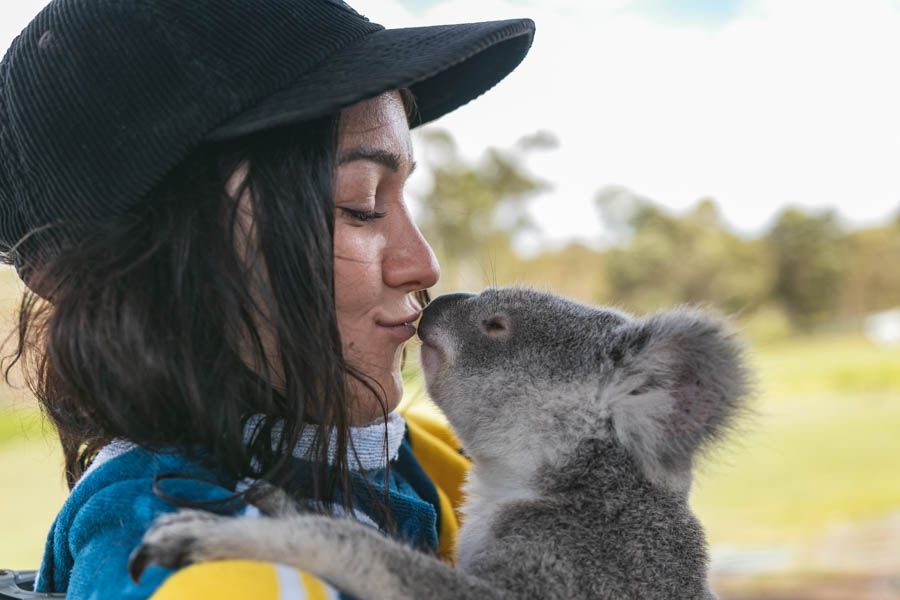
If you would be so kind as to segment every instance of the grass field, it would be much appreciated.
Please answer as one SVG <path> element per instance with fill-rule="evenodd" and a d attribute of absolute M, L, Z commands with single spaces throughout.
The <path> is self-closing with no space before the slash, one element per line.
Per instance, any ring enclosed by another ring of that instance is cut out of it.
<path fill-rule="evenodd" d="M 755 416 L 744 423 L 735 438 L 702 461 L 692 501 L 715 546 L 766 547 L 815 543 L 823 533 L 838 524 L 882 517 L 900 510 L 900 348 L 877 347 L 857 338 L 816 337 L 757 347 L 751 358 L 759 373 L 759 393 L 754 405 Z M 4 471 L 0 483 L 0 566 L 21 568 L 37 566 L 46 532 L 64 497 L 59 455 L 53 435 L 42 427 L 33 408 L 11 409 L 0 400 L 0 463 Z M 421 386 L 413 380 L 408 388 L 412 395 L 421 394 Z"/>
<path fill-rule="evenodd" d="M 755 415 L 745 423 L 741 432 L 702 463 L 692 502 L 709 529 L 711 542 L 742 544 L 774 544 L 800 541 L 815 535 L 829 525 L 900 511 L 900 349 L 876 347 L 859 338 L 825 338 L 795 339 L 782 344 L 758 348 L 751 357 L 759 372 L 760 392 L 754 405 Z"/>
<path fill-rule="evenodd" d="M 65 498 L 66 490 L 62 476 L 61 456 L 54 438 L 26 437 L 0 443 L 0 464 L 3 470 L 3 476 L 0 480 L 0 532 L 0 563 L 6 568 L 23 569 L 36 568 L 41 556 L 46 536 L 55 515 Z"/>

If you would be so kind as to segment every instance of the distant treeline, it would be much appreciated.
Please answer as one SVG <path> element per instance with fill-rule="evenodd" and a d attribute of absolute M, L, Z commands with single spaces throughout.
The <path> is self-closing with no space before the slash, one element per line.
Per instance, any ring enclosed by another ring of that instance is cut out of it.
<path fill-rule="evenodd" d="M 513 251 L 513 238 L 537 225 L 529 220 L 523 203 L 549 186 L 532 176 L 521 165 L 525 153 L 554 146 L 556 140 L 545 132 L 526 137 L 510 150 L 490 149 L 477 164 L 461 160 L 448 133 L 432 130 L 425 134 L 427 155 L 434 175 L 434 186 L 423 198 L 422 229 L 439 254 L 443 289 L 466 289 L 519 282 L 547 288 L 594 303 L 614 304 L 640 313 L 679 303 L 707 303 L 747 319 L 761 314 L 780 319 L 792 330 L 806 331 L 829 327 L 851 326 L 868 313 L 900 306 L 900 214 L 882 226 L 853 230 L 844 229 L 833 211 L 808 212 L 796 207 L 783 208 L 763 235 L 750 240 L 734 233 L 724 221 L 714 199 L 702 199 L 688 212 L 676 215 L 652 201 L 618 187 L 606 187 L 597 192 L 598 230 L 604 230 L 604 252 L 577 243 L 524 260 Z"/>

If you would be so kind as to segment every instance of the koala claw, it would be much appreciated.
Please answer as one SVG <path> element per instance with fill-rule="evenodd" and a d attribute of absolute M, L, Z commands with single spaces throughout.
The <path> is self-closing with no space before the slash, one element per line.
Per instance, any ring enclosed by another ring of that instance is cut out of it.
<path fill-rule="evenodd" d="M 179 568 L 208 557 L 203 555 L 204 548 L 203 541 L 208 539 L 208 534 L 218 528 L 218 523 L 227 518 L 206 511 L 186 509 L 159 517 L 145 535 L 140 545 L 133 550 L 129 558 L 128 565 L 129 574 L 135 583 L 139 582 L 141 575 L 150 564 L 157 564 L 170 568 Z"/>

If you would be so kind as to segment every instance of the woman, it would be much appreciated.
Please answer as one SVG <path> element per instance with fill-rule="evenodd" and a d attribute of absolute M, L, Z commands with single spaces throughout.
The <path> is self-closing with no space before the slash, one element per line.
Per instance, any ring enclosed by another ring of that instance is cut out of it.
<path fill-rule="evenodd" d="M 450 504 L 465 462 L 439 440 L 448 433 L 422 427 L 393 412 L 402 394 L 400 366 L 404 343 L 439 272 L 433 253 L 410 219 L 402 189 L 415 164 L 408 129 L 434 119 L 486 91 L 520 63 L 532 42 L 533 22 L 522 20 L 391 30 L 371 22 L 337 0 L 123 0 L 115 3 L 57 0 L 48 5 L 13 43 L 0 65 L 0 233 L 5 257 L 32 291 L 23 298 L 15 361 L 22 357 L 28 382 L 60 434 L 71 493 L 52 526 L 36 589 L 81 598 L 173 598 L 195 594 L 267 598 L 339 593 L 313 577 L 267 565 L 238 562 L 200 564 L 178 572 L 151 566 L 137 584 L 127 577 L 127 557 L 156 516 L 187 505 L 233 514 L 253 513 L 247 499 L 261 479 L 286 488 L 313 510 L 351 515 L 445 557 L 451 553 L 454 517 Z"/>

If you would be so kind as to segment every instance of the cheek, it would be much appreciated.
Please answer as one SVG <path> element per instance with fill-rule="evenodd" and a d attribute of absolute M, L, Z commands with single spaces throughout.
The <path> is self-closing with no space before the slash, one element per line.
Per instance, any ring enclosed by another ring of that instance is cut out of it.
<path fill-rule="evenodd" d="M 335 302 L 339 320 L 364 313 L 374 305 L 378 298 L 383 285 L 381 271 L 380 246 L 376 237 L 364 233 L 364 228 L 338 225 L 335 232 L 334 243 L 334 256 Z"/>

